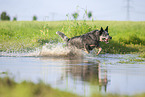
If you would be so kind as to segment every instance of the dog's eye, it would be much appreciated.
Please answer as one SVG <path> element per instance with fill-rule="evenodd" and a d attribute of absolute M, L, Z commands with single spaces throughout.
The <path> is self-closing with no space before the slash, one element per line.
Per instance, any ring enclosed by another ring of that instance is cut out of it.
<path fill-rule="evenodd" d="M 108 35 L 110 34 L 106 32 L 105 34 Z"/>
<path fill-rule="evenodd" d="M 107 32 L 105 32 L 106 37 L 108 35 L 110 34 Z"/>

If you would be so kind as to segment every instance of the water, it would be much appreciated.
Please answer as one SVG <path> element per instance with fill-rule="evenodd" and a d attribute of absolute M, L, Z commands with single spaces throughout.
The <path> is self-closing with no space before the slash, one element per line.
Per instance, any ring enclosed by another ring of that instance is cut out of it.
<path fill-rule="evenodd" d="M 56 44 L 54 48 L 51 44 L 47 44 L 40 50 L 38 49 L 34 51 L 26 53 L 15 53 L 1 52 L 0 55 L 0 77 L 3 77 L 7 75 L 13 78 L 18 82 L 20 82 L 24 80 L 31 81 L 35 83 L 37 83 L 41 80 L 45 83 L 50 85 L 54 88 L 57 88 L 61 90 L 70 92 L 78 94 L 78 95 L 87 96 L 92 95 L 90 94 L 99 92 L 103 94 L 108 93 L 113 93 L 128 95 L 133 95 L 133 94 L 145 92 L 145 62 L 134 62 L 134 64 L 128 63 L 129 64 L 123 63 L 118 63 L 121 61 L 125 61 L 128 59 L 132 59 L 139 58 L 135 55 L 128 54 L 124 55 L 116 54 L 100 54 L 99 56 L 95 56 L 93 51 L 91 54 L 86 54 L 83 52 L 79 50 L 70 50 L 69 48 L 65 48 L 62 44 Z M 9 72 L 6 75 L 5 72 Z M 69 57 L 72 56 L 74 57 Z"/>

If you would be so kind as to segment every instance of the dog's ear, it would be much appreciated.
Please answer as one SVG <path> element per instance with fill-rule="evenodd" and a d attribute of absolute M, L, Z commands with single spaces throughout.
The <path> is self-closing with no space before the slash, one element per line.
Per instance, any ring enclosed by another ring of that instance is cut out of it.
<path fill-rule="evenodd" d="M 100 32 L 103 32 L 103 28 L 101 26 Z"/>
<path fill-rule="evenodd" d="M 105 30 L 106 31 L 108 32 L 108 25 Z"/>
<path fill-rule="evenodd" d="M 103 30 L 102 26 L 99 32 L 100 36 L 102 34 Z"/>

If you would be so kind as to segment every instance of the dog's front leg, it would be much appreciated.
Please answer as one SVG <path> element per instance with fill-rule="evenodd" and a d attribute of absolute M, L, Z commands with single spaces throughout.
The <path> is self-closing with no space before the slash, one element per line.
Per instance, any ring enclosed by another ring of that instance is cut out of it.
<path fill-rule="evenodd" d="M 99 50 L 97 54 L 95 55 L 99 55 L 100 51 L 101 53 L 102 48 L 100 47 L 98 47 Z"/>

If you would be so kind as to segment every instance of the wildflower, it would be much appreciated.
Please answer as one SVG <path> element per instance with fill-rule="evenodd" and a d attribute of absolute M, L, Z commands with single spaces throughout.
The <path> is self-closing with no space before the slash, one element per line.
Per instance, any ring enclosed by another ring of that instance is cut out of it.
<path fill-rule="evenodd" d="M 43 33 L 43 31 L 41 29 L 40 31 Z"/>

